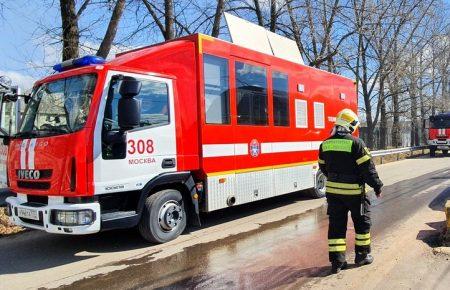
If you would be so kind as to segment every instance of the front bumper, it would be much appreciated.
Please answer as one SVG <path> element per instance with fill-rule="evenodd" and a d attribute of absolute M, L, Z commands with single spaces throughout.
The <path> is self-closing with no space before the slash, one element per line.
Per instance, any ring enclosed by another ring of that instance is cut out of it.
<path fill-rule="evenodd" d="M 64 203 L 64 198 L 49 198 L 49 201 L 47 205 L 39 205 L 27 203 L 26 195 L 18 194 L 18 197 L 9 197 L 5 200 L 10 209 L 10 220 L 13 224 L 24 227 L 43 230 L 49 233 L 68 234 L 77 235 L 90 234 L 99 232 L 101 227 L 101 215 L 100 204 L 95 202 L 93 203 L 71 204 Z M 95 219 L 91 224 L 87 225 L 69 226 L 57 225 L 51 224 L 51 210 L 65 210 L 69 211 L 78 210 L 85 210 L 87 209 L 92 210 L 95 214 Z M 38 211 L 39 221 L 21 218 L 17 214 L 17 208 L 23 208 Z"/>
<path fill-rule="evenodd" d="M 450 139 L 445 140 L 441 140 L 433 139 L 435 140 L 430 140 L 428 141 L 428 145 L 435 148 L 439 150 L 449 150 L 450 148 Z"/>

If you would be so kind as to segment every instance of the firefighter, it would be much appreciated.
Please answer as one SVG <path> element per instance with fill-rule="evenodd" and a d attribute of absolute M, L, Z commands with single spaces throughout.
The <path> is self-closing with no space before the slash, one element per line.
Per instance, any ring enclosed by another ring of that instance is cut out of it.
<path fill-rule="evenodd" d="M 348 214 L 350 210 L 355 230 L 355 265 L 360 266 L 372 263 L 370 230 L 371 222 L 370 216 L 369 201 L 365 194 L 365 183 L 374 189 L 377 198 L 381 198 L 381 189 L 383 185 L 379 178 L 369 151 L 362 140 L 352 135 L 360 124 L 357 116 L 351 109 L 344 109 L 337 115 L 331 136 L 320 145 L 319 154 L 319 168 L 327 178 L 326 187 L 326 194 L 328 206 L 329 224 L 328 236 L 329 258 L 332 266 L 331 273 L 338 273 L 341 269 L 345 269 L 347 265 L 345 254 L 346 250 L 346 235 Z"/>

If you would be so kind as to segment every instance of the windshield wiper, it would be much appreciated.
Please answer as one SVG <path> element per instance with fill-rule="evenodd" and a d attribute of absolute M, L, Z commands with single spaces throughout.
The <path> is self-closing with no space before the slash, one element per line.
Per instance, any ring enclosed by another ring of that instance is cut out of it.
<path fill-rule="evenodd" d="M 20 137 L 29 138 L 33 138 L 39 136 L 39 134 L 35 131 L 27 131 L 23 132 L 20 132 L 15 134 L 14 137 Z"/>

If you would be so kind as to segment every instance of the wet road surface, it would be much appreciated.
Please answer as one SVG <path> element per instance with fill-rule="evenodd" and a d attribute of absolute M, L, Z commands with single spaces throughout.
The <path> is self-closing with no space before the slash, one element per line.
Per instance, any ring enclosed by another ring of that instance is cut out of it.
<path fill-rule="evenodd" d="M 113 288 L 130 289 L 147 288 L 192 289 L 196 288 L 211 289 L 270 289 L 292 285 L 297 288 L 317 277 L 323 277 L 329 274 L 326 233 L 328 224 L 325 205 L 317 209 L 276 222 L 264 225 L 253 231 L 205 244 L 200 244 L 186 248 L 181 252 L 165 258 L 152 261 L 151 257 L 123 262 L 131 267 L 84 279 L 67 286 L 72 289 L 100 289 Z M 374 244 L 380 243 L 384 231 L 390 230 L 424 206 L 440 211 L 444 202 L 450 195 L 450 169 L 433 172 L 410 180 L 399 182 L 384 188 L 384 198 L 380 200 L 372 200 L 372 215 L 373 219 L 372 240 Z M 350 223 L 347 237 L 348 249 L 353 249 L 354 232 Z M 347 250 L 348 261 L 353 261 L 352 251 Z M 421 238 L 428 240 L 426 232 Z"/>

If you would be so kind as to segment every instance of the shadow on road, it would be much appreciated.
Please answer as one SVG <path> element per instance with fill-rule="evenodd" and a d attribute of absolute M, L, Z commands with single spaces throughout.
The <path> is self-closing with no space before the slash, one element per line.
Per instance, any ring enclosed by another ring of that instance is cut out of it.
<path fill-rule="evenodd" d="M 23 273 L 52 268 L 96 257 L 105 253 L 117 253 L 144 248 L 151 250 L 153 246 L 141 238 L 136 229 L 128 229 L 103 232 L 97 234 L 82 236 L 56 235 L 32 230 L 15 236 L 0 238 L 0 275 L 5 274 Z M 309 199 L 306 192 L 295 193 L 253 203 L 217 211 L 202 216 L 202 229 L 251 215 L 263 212 L 300 201 Z M 189 227 L 183 235 L 199 231 L 199 227 Z"/>
<path fill-rule="evenodd" d="M 429 207 L 430 208 L 436 211 L 440 211 L 444 212 L 444 206 L 447 199 L 450 199 L 450 187 L 449 187 L 444 190 L 438 195 L 430 202 Z M 450 178 L 450 177 L 442 176 L 440 177 L 433 177 L 436 178 L 440 178 L 445 179 Z"/>
<path fill-rule="evenodd" d="M 446 226 L 445 216 L 443 213 L 442 217 L 442 221 L 437 222 L 433 222 L 425 223 L 432 229 L 426 230 L 421 230 L 418 234 L 416 238 L 417 240 L 421 240 L 432 248 L 441 246 L 442 244 L 441 234 L 442 234 Z M 442 211 L 444 214 L 444 205 L 446 200 L 450 198 L 450 186 L 444 190 L 438 195 L 430 202 L 429 207 L 430 208 L 435 211 Z M 440 177 L 434 177 L 433 179 L 441 178 L 446 179 L 449 177 L 442 176 Z"/>

